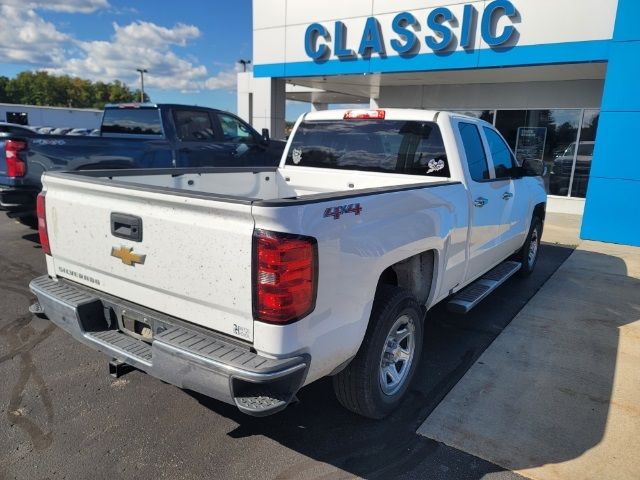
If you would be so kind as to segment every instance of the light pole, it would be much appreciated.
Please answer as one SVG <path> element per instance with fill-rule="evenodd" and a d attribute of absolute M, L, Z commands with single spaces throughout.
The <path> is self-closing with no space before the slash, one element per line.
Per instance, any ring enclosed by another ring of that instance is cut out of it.
<path fill-rule="evenodd" d="M 140 73 L 141 82 L 141 86 L 140 103 L 144 103 L 144 73 L 148 73 L 147 69 L 139 68 L 135 70 Z"/>
<path fill-rule="evenodd" d="M 246 72 L 247 70 L 247 65 L 249 65 L 251 64 L 251 60 L 249 60 L 241 59 L 237 62 L 243 65 L 243 72 Z"/>

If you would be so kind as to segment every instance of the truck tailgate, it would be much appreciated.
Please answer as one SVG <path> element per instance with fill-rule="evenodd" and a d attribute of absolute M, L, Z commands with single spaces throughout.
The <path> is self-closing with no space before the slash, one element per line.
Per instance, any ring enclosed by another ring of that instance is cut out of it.
<path fill-rule="evenodd" d="M 205 196 L 171 194 L 103 184 L 70 177 L 44 175 L 43 182 L 46 192 L 46 214 L 55 274 L 104 292 L 202 326 L 249 341 L 253 340 L 251 261 L 254 223 L 250 203 L 236 203 L 210 199 Z M 113 223 L 120 215 L 140 218 L 143 238 L 139 241 L 119 238 L 112 233 Z"/>

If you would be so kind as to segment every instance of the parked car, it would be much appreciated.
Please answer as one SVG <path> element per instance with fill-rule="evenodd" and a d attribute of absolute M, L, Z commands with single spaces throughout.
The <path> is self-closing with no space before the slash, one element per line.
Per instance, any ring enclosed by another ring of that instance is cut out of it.
<path fill-rule="evenodd" d="M 65 135 L 72 130 L 71 128 L 67 127 L 57 127 L 59 128 L 55 128 L 49 133 L 52 135 Z"/>
<path fill-rule="evenodd" d="M 43 135 L 19 134 L 0 139 L 0 208 L 10 211 L 12 216 L 35 216 L 35 198 L 41 187 L 40 178 L 45 171 L 90 170 L 110 168 L 166 168 L 212 166 L 277 166 L 286 142 L 270 139 L 267 130 L 261 136 L 249 125 L 231 113 L 209 108 L 169 104 L 123 104 L 106 106 L 103 117 L 100 136 Z"/>
<path fill-rule="evenodd" d="M 76 136 L 83 136 L 88 135 L 91 133 L 92 129 L 82 128 L 74 128 L 67 133 L 67 135 Z"/>
<path fill-rule="evenodd" d="M 503 137 L 488 122 L 445 112 L 388 109 L 315 112 L 305 115 L 297 122 L 279 168 L 204 168 L 46 173 L 43 178 L 44 189 L 38 198 L 39 232 L 49 272 L 30 283 L 39 304 L 33 308 L 86 344 L 119 361 L 111 365 L 115 372 L 123 361 L 165 381 L 234 404 L 244 413 L 261 416 L 285 409 L 301 386 L 331 375 L 338 400 L 350 410 L 371 418 L 382 418 L 399 405 L 415 373 L 423 346 L 423 322 L 430 308 L 447 298 L 450 310 L 465 313 L 513 274 L 529 275 L 536 265 L 545 214 L 546 196 L 541 178 L 518 165 Z"/>
<path fill-rule="evenodd" d="M 573 167 L 574 155 L 576 159 L 575 168 L 573 175 L 572 196 L 585 197 L 591 165 L 595 143 L 594 141 L 580 141 L 576 156 L 576 143 L 572 142 L 559 156 L 555 158 L 551 169 L 549 181 L 549 193 L 553 195 L 559 195 L 566 196 L 569 192 L 569 185 Z"/>
<path fill-rule="evenodd" d="M 5 122 L 0 122 L 0 133 L 4 134 L 17 135 L 25 135 L 30 136 L 37 132 L 30 127 L 23 125 Z"/>

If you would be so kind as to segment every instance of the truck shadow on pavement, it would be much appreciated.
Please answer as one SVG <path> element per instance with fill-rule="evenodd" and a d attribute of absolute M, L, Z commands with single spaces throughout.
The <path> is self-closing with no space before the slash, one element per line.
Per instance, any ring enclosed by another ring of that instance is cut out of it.
<path fill-rule="evenodd" d="M 189 391 L 205 407 L 233 420 L 239 425 L 228 434 L 234 438 L 264 436 L 307 457 L 298 463 L 286 466 L 277 478 L 339 478 L 354 475 L 366 478 L 438 478 L 479 479 L 488 473 L 505 470 L 498 466 L 416 434 L 417 429 L 484 351 L 574 250 L 565 246 L 544 245 L 534 274 L 525 279 L 514 278 L 508 281 L 465 317 L 447 313 L 443 305 L 436 306 L 429 314 L 425 330 L 425 342 L 421 364 L 411 390 L 400 408 L 388 418 L 378 421 L 362 418 L 343 409 L 335 399 L 330 379 L 323 379 L 304 388 L 298 394 L 300 402 L 273 416 L 264 418 L 252 418 L 239 413 L 235 408 Z"/>
<path fill-rule="evenodd" d="M 534 478 L 638 478 L 637 450 L 633 446 L 637 440 L 640 419 L 637 363 L 640 343 L 640 285 L 637 256 L 625 249 L 613 256 L 598 252 L 601 247 L 587 245 L 575 252 L 559 273 L 550 280 L 516 320 L 496 341 L 464 380 L 447 399 L 430 417 L 421 431 L 431 437 Z"/>

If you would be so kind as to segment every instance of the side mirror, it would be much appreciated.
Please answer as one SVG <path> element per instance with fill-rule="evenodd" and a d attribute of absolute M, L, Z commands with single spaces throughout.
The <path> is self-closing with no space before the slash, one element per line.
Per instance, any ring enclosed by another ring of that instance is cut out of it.
<path fill-rule="evenodd" d="M 268 128 L 263 128 L 262 131 L 262 139 L 263 143 L 269 143 L 270 139 L 270 135 L 269 130 Z"/>

